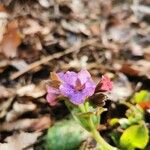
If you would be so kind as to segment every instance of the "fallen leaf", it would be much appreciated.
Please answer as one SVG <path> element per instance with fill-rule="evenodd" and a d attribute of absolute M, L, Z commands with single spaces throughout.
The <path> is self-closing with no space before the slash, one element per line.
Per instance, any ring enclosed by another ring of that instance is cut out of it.
<path fill-rule="evenodd" d="M 64 19 L 61 23 L 61 24 L 64 29 L 74 33 L 82 33 L 89 36 L 91 33 L 90 31 L 85 24 L 73 21 L 71 22 L 66 22 Z"/>
<path fill-rule="evenodd" d="M 7 57 L 15 57 L 17 54 L 17 48 L 21 43 L 21 36 L 18 30 L 18 22 L 16 21 L 11 21 L 13 22 L 9 22 L 8 24 L 6 33 L 5 33 L 2 41 L 0 45 L 0 52 L 4 54 Z"/>
<path fill-rule="evenodd" d="M 6 138 L 5 141 L 7 143 L 0 143 L 0 149 L 3 150 L 21 150 L 28 146 L 30 146 L 30 145 L 35 143 L 36 142 L 38 137 L 41 136 L 42 133 L 40 132 L 36 132 L 32 133 L 24 132 L 23 131 L 17 134 L 13 134 L 13 135 Z M 33 150 L 33 147 L 32 148 Z"/>
<path fill-rule="evenodd" d="M 13 96 L 14 94 L 14 90 L 9 88 L 7 88 L 1 85 L 0 88 L 0 96 L 1 100 L 3 98 L 8 98 Z"/>
<path fill-rule="evenodd" d="M 135 67 L 134 69 L 132 65 L 128 64 L 124 63 L 126 64 L 123 64 L 120 70 L 122 72 L 125 74 L 133 76 L 138 76 L 139 74 L 139 70 L 136 70 Z"/>
<path fill-rule="evenodd" d="M 35 110 L 37 106 L 33 103 L 30 101 L 29 102 L 23 103 L 15 102 L 13 105 L 13 109 L 7 113 L 6 117 L 6 121 L 8 122 L 16 120 L 18 117 L 25 113 L 30 112 Z"/>
<path fill-rule="evenodd" d="M 7 110 L 10 106 L 14 98 L 12 97 L 6 100 L 1 102 L 0 105 L 0 118 L 2 118 L 7 114 Z"/>
<path fill-rule="evenodd" d="M 3 38 L 3 34 L 5 33 L 7 23 L 8 15 L 3 5 L 1 3 L 0 5 L 0 42 L 1 42 Z"/>
<path fill-rule="evenodd" d="M 46 86 L 42 83 L 38 85 L 32 84 L 26 85 L 22 87 L 19 87 L 16 92 L 19 96 L 30 96 L 34 98 L 37 98 L 43 96 L 46 92 L 45 87 Z"/>
<path fill-rule="evenodd" d="M 36 20 L 30 19 L 28 19 L 26 20 L 28 27 L 24 28 L 23 30 L 23 34 L 27 35 L 34 34 L 38 33 L 39 32 L 44 35 L 48 34 L 50 32 L 50 28 L 46 27 L 42 27 Z"/>
<path fill-rule="evenodd" d="M 46 116 L 43 116 L 43 117 L 36 119 L 21 119 L 16 121 L 10 122 L 5 122 L 1 124 L 0 125 L 0 131 L 9 131 L 18 130 L 22 130 L 37 131 L 37 130 L 40 131 L 46 129 L 52 124 L 50 117 Z"/>

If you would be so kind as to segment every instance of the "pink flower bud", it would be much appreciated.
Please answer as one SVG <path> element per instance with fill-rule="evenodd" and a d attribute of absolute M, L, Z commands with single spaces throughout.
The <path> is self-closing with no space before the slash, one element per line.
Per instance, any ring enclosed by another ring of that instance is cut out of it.
<path fill-rule="evenodd" d="M 110 80 L 111 79 L 106 76 L 102 76 L 102 77 L 96 88 L 95 92 L 104 92 L 111 91 L 113 86 L 113 82 Z"/>
<path fill-rule="evenodd" d="M 48 93 L 46 97 L 46 98 L 48 102 L 51 106 L 55 106 L 57 103 L 56 99 L 57 97 L 60 93 L 58 89 L 52 87 L 48 87 L 48 91 L 47 89 Z"/>

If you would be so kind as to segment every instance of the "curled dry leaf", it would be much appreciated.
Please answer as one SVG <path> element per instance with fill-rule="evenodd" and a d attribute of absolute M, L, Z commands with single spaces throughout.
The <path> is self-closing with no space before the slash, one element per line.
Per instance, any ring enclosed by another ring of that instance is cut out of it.
<path fill-rule="evenodd" d="M 3 150 L 21 150 L 28 146 L 30 146 L 30 145 L 35 143 L 36 142 L 38 137 L 41 136 L 42 133 L 40 132 L 29 133 L 27 132 L 19 132 L 21 133 L 15 134 L 6 138 L 5 141 L 7 143 L 0 143 L 0 149 Z"/>
<path fill-rule="evenodd" d="M 40 131 L 48 128 L 51 124 L 52 123 L 50 118 L 47 116 L 43 116 L 43 117 L 36 119 L 21 119 L 16 121 L 10 122 L 5 122 L 1 124 L 0 125 L 0 131 L 7 131 L 20 130 L 38 131 L 36 130 Z"/>

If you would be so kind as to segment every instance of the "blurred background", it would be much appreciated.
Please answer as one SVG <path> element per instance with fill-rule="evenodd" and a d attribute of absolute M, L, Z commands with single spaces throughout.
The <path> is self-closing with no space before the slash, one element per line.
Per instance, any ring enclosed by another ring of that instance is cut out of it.
<path fill-rule="evenodd" d="M 3 150 L 7 150 L 10 145 L 12 146 L 12 141 L 15 133 L 20 133 L 14 142 L 15 144 L 18 142 L 20 146 L 26 147 L 36 142 L 36 140 L 49 126 L 53 124 L 53 121 L 64 117 L 68 112 L 61 104 L 55 108 L 50 108 L 45 99 L 46 90 L 45 86 L 48 82 L 51 71 L 57 71 L 55 72 L 71 70 L 78 71 L 82 68 L 86 68 L 91 74 L 96 82 L 98 81 L 102 74 L 105 74 L 114 80 L 114 88 L 110 96 L 113 101 L 117 101 L 128 97 L 132 95 L 136 89 L 149 89 L 150 85 L 150 1 L 148 0 L 25 0 L 0 0 L 0 141 L 4 148 Z M 24 139 L 27 143 L 19 141 L 20 138 Z M 2 144 L 5 138 L 8 144 Z M 32 136 L 30 143 L 27 139 Z M 25 131 L 33 132 L 27 134 Z"/>

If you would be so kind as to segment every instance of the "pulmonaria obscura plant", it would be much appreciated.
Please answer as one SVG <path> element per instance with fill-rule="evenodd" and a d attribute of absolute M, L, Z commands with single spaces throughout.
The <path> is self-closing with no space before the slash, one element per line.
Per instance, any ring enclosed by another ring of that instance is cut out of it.
<path fill-rule="evenodd" d="M 88 131 L 92 134 L 93 137 L 97 142 L 101 150 L 115 150 L 118 149 L 108 144 L 102 137 L 97 130 L 98 127 L 100 122 L 100 116 L 102 112 L 106 110 L 106 109 L 102 107 L 103 102 L 106 97 L 104 93 L 102 92 L 107 92 L 111 90 L 112 88 L 112 83 L 108 77 L 103 75 L 100 81 L 97 85 L 96 85 L 92 79 L 90 73 L 86 70 L 81 70 L 81 71 L 77 73 L 72 71 L 67 71 L 66 73 L 60 72 L 62 73 L 52 73 L 51 76 L 51 80 L 50 85 L 47 90 L 48 93 L 46 98 L 48 102 L 51 106 L 53 106 L 57 105 L 58 101 L 64 100 L 66 105 L 75 119 L 76 120 Z"/>

